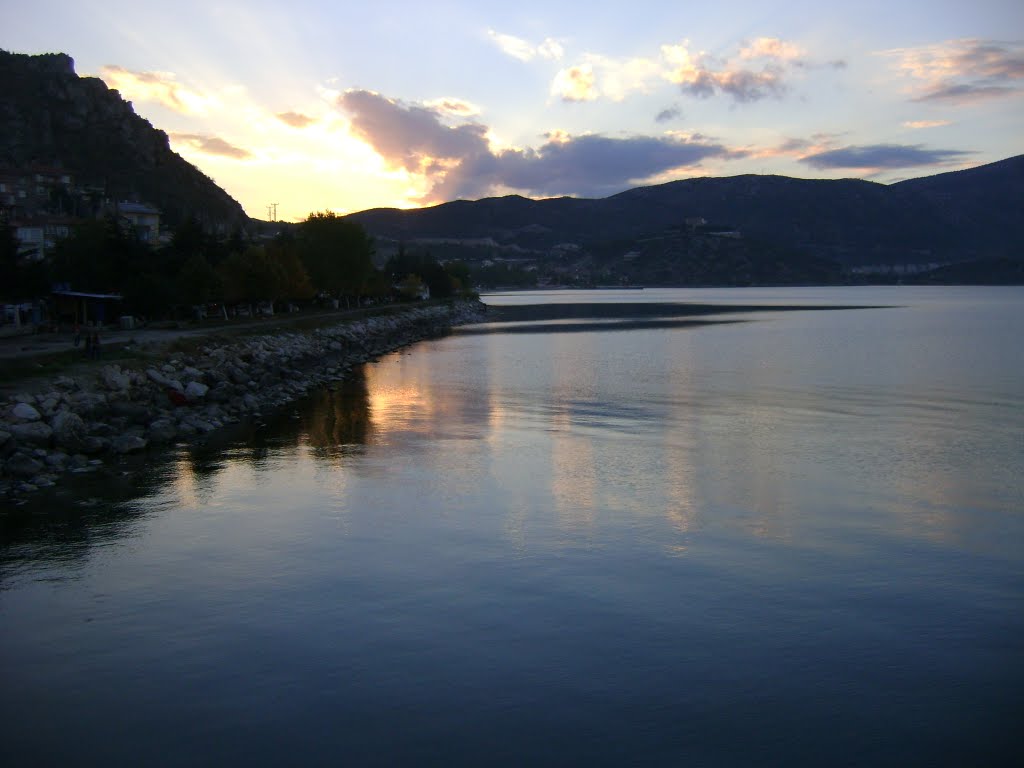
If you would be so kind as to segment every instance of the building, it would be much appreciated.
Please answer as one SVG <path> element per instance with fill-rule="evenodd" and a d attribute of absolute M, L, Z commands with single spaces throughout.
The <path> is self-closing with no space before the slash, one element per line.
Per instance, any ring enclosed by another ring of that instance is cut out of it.
<path fill-rule="evenodd" d="M 118 217 L 125 222 L 136 234 L 140 241 L 154 245 L 158 244 L 160 231 L 160 212 L 151 206 L 143 203 L 123 201 L 117 204 L 116 209 Z"/>

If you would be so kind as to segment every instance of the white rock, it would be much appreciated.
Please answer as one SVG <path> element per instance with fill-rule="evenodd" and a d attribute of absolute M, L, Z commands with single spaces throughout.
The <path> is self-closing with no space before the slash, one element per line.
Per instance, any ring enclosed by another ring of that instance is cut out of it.
<path fill-rule="evenodd" d="M 129 389 L 131 385 L 131 379 L 129 375 L 121 371 L 119 367 L 115 365 L 104 366 L 101 372 L 101 378 L 105 386 L 109 389 L 117 391 L 121 391 Z"/>
<path fill-rule="evenodd" d="M 12 409 L 11 414 L 12 418 L 18 422 L 33 422 L 41 419 L 41 414 L 36 408 L 26 402 L 18 402 Z"/>
<path fill-rule="evenodd" d="M 196 381 L 191 381 L 186 385 L 184 392 L 186 398 L 191 402 L 195 402 L 204 399 L 209 389 L 206 385 Z"/>

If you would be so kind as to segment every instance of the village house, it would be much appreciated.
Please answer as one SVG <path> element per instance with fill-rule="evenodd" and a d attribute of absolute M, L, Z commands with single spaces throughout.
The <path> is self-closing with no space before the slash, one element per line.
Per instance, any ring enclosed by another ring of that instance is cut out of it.
<path fill-rule="evenodd" d="M 123 201 L 117 204 L 116 213 L 136 234 L 140 241 L 154 245 L 158 244 L 160 232 L 160 212 L 151 206 L 143 203 Z"/>

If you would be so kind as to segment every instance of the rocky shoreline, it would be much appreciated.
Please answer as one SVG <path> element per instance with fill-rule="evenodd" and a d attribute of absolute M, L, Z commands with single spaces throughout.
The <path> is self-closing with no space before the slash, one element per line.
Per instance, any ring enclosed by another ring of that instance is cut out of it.
<path fill-rule="evenodd" d="M 480 321 L 486 308 L 478 301 L 463 301 L 444 306 L 414 307 L 399 313 L 351 321 L 306 332 L 281 332 L 227 341 L 209 339 L 194 355 L 166 353 L 164 361 L 144 368 L 123 368 L 112 363 L 87 376 L 60 376 L 33 391 L 18 393 L 0 403 L 0 498 L 15 500 L 58 483 L 63 475 L 91 473 L 122 457 L 177 442 L 194 440 L 297 399 L 315 387 L 343 378 L 352 367 L 420 340 L 443 334 L 455 325 Z"/>

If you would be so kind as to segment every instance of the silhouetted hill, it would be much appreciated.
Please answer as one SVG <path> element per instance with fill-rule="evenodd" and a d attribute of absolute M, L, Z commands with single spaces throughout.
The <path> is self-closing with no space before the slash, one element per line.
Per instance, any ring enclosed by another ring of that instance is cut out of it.
<path fill-rule="evenodd" d="M 1024 155 L 978 168 L 887 185 L 861 180 L 812 180 L 775 176 L 746 175 L 720 178 L 696 178 L 629 190 L 607 198 L 530 200 L 517 196 L 453 202 L 418 210 L 376 209 L 353 214 L 374 237 L 396 241 L 436 241 L 493 238 L 495 253 L 540 252 L 568 242 L 593 253 L 612 247 L 624 252 L 638 249 L 638 243 L 686 232 L 688 219 L 705 219 L 713 228 L 735 230 L 758 252 L 770 247 L 777 254 L 799 255 L 804 259 L 829 260 L 848 267 L 870 264 L 893 265 L 940 263 L 980 258 L 1020 257 L 1024 224 Z"/>
<path fill-rule="evenodd" d="M 72 58 L 62 53 L 33 56 L 0 51 L 0 167 L 17 170 L 40 166 L 60 168 L 73 175 L 76 184 L 101 188 L 110 200 L 136 199 L 157 206 L 170 224 L 194 215 L 211 227 L 228 228 L 248 221 L 240 205 L 205 175 L 170 149 L 167 135 L 133 112 L 132 105 L 98 79 L 76 75 Z"/>

